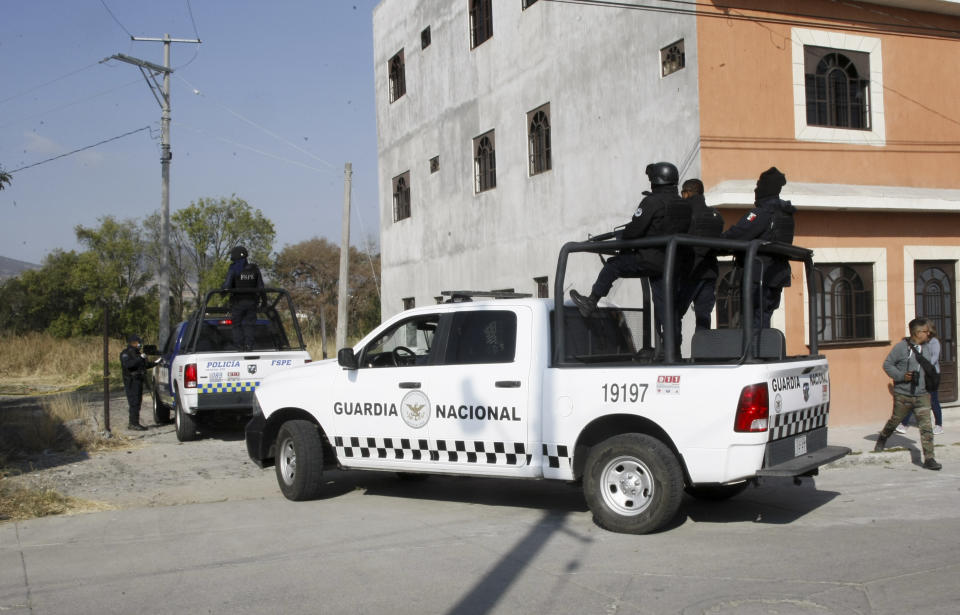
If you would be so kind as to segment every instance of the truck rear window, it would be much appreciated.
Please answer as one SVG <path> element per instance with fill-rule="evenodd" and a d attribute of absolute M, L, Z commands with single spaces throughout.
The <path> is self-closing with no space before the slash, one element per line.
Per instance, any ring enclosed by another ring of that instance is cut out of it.
<path fill-rule="evenodd" d="M 583 318 L 575 308 L 569 306 L 564 309 L 565 347 L 566 361 L 592 362 L 615 362 L 632 360 L 634 356 L 643 346 L 643 310 L 631 310 L 611 308 L 600 308 L 589 318 Z"/>

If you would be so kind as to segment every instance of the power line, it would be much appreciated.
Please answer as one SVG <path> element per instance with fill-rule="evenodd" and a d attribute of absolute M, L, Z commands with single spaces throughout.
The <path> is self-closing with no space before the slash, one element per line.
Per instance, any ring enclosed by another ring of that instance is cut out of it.
<path fill-rule="evenodd" d="M 93 148 L 98 146 L 145 130 L 150 130 L 149 125 L 114 137 L 109 138 L 93 144 L 41 161 L 9 171 L 11 174 L 34 167 L 62 158 Z"/>
<path fill-rule="evenodd" d="M 122 24 L 113 12 L 106 3 L 105 0 L 99 0 L 103 6 L 113 19 L 124 31 L 132 40 L 134 38 L 133 34 Z"/>
<path fill-rule="evenodd" d="M 99 63 L 94 63 L 55 78 L 51 80 L 32 87 L 28 89 L 8 97 L 0 99 L 0 104 L 17 98 L 52 84 L 96 66 Z"/>

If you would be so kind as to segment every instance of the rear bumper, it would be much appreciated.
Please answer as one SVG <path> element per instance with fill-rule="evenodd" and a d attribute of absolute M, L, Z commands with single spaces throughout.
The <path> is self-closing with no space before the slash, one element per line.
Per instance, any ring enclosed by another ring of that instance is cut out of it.
<path fill-rule="evenodd" d="M 766 466 L 757 472 L 757 476 L 771 476 L 788 477 L 808 475 L 816 471 L 819 467 L 837 460 L 852 452 L 850 448 L 841 446 L 825 446 L 819 449 L 770 466 Z"/>

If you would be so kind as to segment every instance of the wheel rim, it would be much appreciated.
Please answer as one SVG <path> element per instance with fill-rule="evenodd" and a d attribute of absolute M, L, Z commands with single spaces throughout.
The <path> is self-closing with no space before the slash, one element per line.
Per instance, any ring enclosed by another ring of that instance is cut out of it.
<path fill-rule="evenodd" d="M 634 516 L 643 512 L 652 502 L 655 492 L 655 483 L 651 472 L 648 466 L 638 458 L 630 456 L 621 456 L 612 460 L 605 466 L 601 475 L 601 487 L 603 500 L 606 506 L 618 514 L 626 516 Z"/>
<path fill-rule="evenodd" d="M 277 462 L 280 470 L 281 476 L 285 484 L 289 485 L 293 484 L 296 472 L 296 452 L 292 438 L 285 438 L 281 444 Z"/>

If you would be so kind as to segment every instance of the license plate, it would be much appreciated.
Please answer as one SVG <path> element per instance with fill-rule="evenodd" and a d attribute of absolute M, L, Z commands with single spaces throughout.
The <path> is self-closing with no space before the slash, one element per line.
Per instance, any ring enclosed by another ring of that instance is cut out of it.
<path fill-rule="evenodd" d="M 807 453 L 807 443 L 806 434 L 796 436 L 795 441 L 794 439 L 795 456 L 803 455 Z"/>

